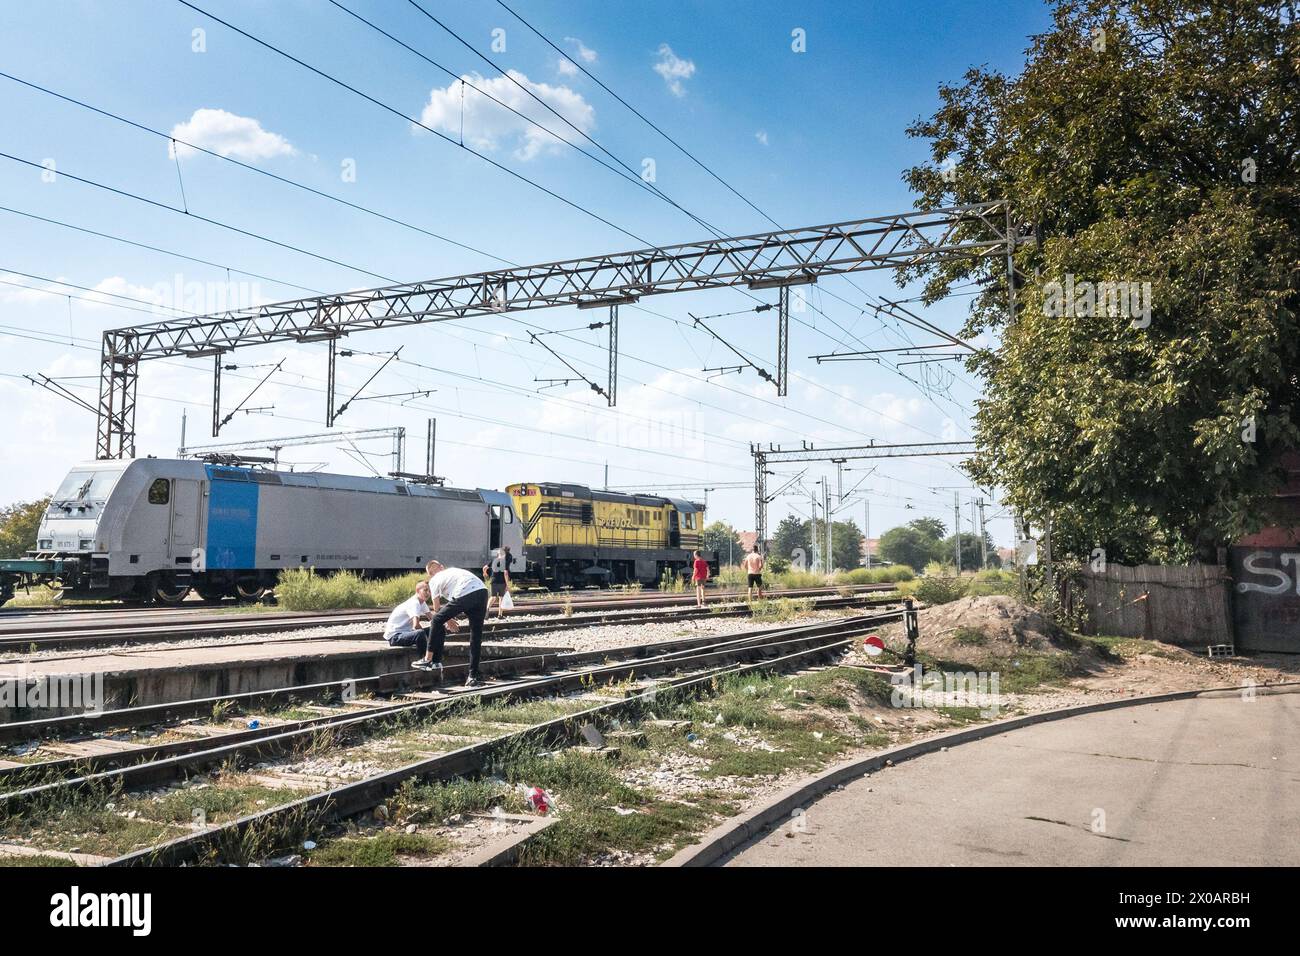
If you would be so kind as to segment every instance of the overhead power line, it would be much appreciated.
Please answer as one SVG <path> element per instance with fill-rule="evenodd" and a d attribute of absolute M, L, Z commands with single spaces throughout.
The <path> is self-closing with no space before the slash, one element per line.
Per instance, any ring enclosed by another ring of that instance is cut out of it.
<path fill-rule="evenodd" d="M 314 66 L 278 47 L 185 0 L 175 0 L 180 4 L 241 35 L 268 50 L 295 63 L 322 78 L 349 91 L 388 112 L 479 158 L 493 167 L 586 215 L 648 246 L 650 242 L 576 202 L 502 164 L 482 153 L 427 125 L 420 120 L 370 95 L 325 71 Z"/>

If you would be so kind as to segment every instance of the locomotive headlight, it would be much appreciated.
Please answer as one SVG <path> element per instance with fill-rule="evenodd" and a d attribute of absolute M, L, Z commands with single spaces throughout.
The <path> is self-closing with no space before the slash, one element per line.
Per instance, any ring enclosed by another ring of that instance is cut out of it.
<path fill-rule="evenodd" d="M 52 539 L 41 539 L 38 543 L 38 549 L 43 550 L 48 550 L 52 549 L 53 545 Z"/>
<path fill-rule="evenodd" d="M 89 539 L 80 539 L 78 550 L 90 550 L 92 546 L 93 541 Z"/>

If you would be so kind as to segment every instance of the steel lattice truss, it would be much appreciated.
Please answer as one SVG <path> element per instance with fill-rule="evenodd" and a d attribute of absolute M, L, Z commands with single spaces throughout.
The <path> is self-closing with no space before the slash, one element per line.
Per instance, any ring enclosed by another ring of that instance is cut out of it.
<path fill-rule="evenodd" d="M 851 460 L 910 457 L 951 456 L 969 457 L 976 453 L 977 447 L 974 442 L 929 442 L 925 443 L 818 447 L 805 443 L 799 448 L 784 449 L 773 444 L 764 449 L 761 445 L 751 445 L 751 451 L 754 461 L 755 516 L 756 540 L 765 551 L 767 545 L 767 507 L 773 499 L 767 491 L 768 466 L 772 464 L 802 462 L 845 462 Z"/>
<path fill-rule="evenodd" d="M 954 256 L 1003 256 L 1013 243 L 1007 204 L 1000 201 L 891 215 L 830 224 L 498 270 L 395 286 L 299 299 L 210 315 L 176 319 L 104 332 L 97 458 L 133 456 L 136 365 L 141 361 L 172 356 L 204 357 L 251 345 L 336 339 L 350 333 L 425 322 L 468 318 L 560 306 L 603 307 L 633 302 L 643 296 L 737 286 L 763 289 L 812 282 L 824 277 L 883 268 L 896 268 Z"/>

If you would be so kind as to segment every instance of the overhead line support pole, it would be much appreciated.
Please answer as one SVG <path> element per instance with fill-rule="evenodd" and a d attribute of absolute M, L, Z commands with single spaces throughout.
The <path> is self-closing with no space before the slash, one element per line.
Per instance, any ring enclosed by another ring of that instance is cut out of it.
<path fill-rule="evenodd" d="M 767 505 L 768 501 L 766 484 L 767 466 L 766 457 L 760 446 L 751 445 L 751 450 L 754 458 L 755 476 L 755 515 L 756 543 L 762 554 L 766 555 L 768 550 L 767 539 Z"/>
<path fill-rule="evenodd" d="M 618 322 L 619 308 L 617 304 L 609 305 L 609 342 L 607 399 L 609 407 L 615 407 L 617 399 L 618 335 Z"/>
<path fill-rule="evenodd" d="M 222 369 L 222 354 L 217 352 L 214 356 L 213 392 L 212 403 L 212 438 L 218 437 L 221 425 L 220 412 Z"/>
<path fill-rule="evenodd" d="M 783 397 L 788 395 L 788 381 L 789 377 L 788 366 L 789 336 L 789 288 L 783 285 L 779 291 L 778 332 L 778 358 L 777 379 L 778 395 Z"/>
<path fill-rule="evenodd" d="M 328 344 L 328 363 L 326 397 L 327 406 L 326 411 L 326 427 L 333 427 L 335 416 L 334 404 L 336 389 L 336 338 L 330 338 Z"/>

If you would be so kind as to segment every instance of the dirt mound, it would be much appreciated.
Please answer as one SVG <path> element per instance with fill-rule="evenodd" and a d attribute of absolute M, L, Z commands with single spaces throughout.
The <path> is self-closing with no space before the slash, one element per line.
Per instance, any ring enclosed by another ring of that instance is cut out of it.
<path fill-rule="evenodd" d="M 938 659 L 953 662 L 986 663 L 992 658 L 1009 658 L 1029 652 L 1050 656 L 1087 654 L 1087 649 L 1054 622 L 1036 610 L 1004 594 L 964 598 L 921 610 L 918 649 Z M 891 648 L 901 651 L 905 644 L 901 625 L 893 625 L 883 635 Z"/>

